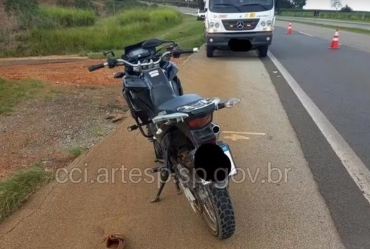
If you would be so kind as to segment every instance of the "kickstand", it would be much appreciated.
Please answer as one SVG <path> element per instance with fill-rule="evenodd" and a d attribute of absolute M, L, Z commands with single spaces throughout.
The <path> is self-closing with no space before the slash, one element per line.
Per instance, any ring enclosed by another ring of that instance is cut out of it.
<path fill-rule="evenodd" d="M 160 196 L 166 183 L 167 182 L 161 182 L 161 183 L 160 187 L 156 196 L 152 201 L 151 199 L 151 203 L 158 202 L 160 201 Z"/>
<path fill-rule="evenodd" d="M 169 163 L 169 159 L 166 152 L 165 161 L 165 167 L 161 168 L 159 171 L 159 175 L 161 182 L 159 189 L 156 196 L 152 201 L 151 199 L 151 203 L 158 202 L 160 201 L 160 196 L 167 181 L 170 176 L 170 174 L 168 170 L 166 170 L 170 167 L 166 167 Z"/>

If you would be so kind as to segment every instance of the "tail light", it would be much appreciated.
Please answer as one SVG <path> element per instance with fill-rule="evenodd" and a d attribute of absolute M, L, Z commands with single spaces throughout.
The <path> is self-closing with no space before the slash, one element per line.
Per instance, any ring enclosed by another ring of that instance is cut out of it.
<path fill-rule="evenodd" d="M 210 114 L 204 117 L 196 118 L 188 121 L 188 125 L 192 128 L 199 128 L 203 127 L 212 121 L 212 115 Z"/>
<path fill-rule="evenodd" d="M 213 139 L 209 142 L 212 144 L 216 144 L 217 142 L 217 140 L 215 139 Z"/>

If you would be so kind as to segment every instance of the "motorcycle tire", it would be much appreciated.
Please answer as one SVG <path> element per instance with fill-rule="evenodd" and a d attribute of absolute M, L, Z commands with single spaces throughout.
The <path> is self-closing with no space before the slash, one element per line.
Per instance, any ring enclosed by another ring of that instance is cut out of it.
<path fill-rule="evenodd" d="M 228 188 L 218 188 L 211 186 L 208 189 L 208 196 L 210 205 L 215 217 L 215 218 L 212 222 L 215 224 L 212 225 L 206 220 L 210 218 L 205 206 L 203 209 L 203 218 L 206 222 L 208 230 L 216 237 L 222 240 L 229 238 L 234 234 L 235 230 L 235 215 L 233 207 L 228 190 Z"/>

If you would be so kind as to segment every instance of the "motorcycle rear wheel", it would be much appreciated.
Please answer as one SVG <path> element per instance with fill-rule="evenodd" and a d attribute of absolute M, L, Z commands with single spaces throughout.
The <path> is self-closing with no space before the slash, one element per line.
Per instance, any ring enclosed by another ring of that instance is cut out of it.
<path fill-rule="evenodd" d="M 227 188 L 218 188 L 211 186 L 207 189 L 208 197 L 204 204 L 203 209 L 202 215 L 207 225 L 209 231 L 216 237 L 222 240 L 229 238 L 234 234 L 235 230 L 235 215 L 232 203 L 230 198 L 229 193 Z"/>

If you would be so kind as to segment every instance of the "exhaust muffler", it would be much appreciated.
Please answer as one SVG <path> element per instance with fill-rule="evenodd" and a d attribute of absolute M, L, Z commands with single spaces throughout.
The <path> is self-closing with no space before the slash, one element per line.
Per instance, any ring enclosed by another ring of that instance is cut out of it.
<path fill-rule="evenodd" d="M 212 128 L 211 128 L 215 135 L 216 135 L 216 139 L 219 140 L 219 135 L 220 137 L 221 130 L 220 126 L 216 124 L 212 124 Z"/>

